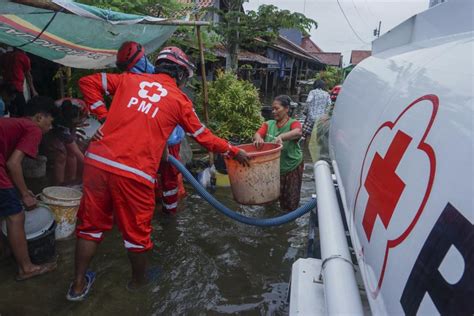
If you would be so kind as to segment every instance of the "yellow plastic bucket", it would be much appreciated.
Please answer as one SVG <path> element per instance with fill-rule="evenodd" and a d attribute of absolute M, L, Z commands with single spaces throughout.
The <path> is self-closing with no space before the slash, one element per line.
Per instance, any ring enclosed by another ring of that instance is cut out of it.
<path fill-rule="evenodd" d="M 215 174 L 216 178 L 216 186 L 221 187 L 228 187 L 230 186 L 230 182 L 229 177 L 227 174 L 223 174 L 217 171 L 216 172 Z"/>
<path fill-rule="evenodd" d="M 282 145 L 270 143 L 264 143 L 259 150 L 252 144 L 246 144 L 237 146 L 246 151 L 251 158 L 250 163 L 250 167 L 241 166 L 236 160 L 226 158 L 225 160 L 232 190 L 234 198 L 240 204 L 250 205 L 265 204 L 277 200 L 280 194 L 280 157 Z"/>
<path fill-rule="evenodd" d="M 59 240 L 67 238 L 72 235 L 75 229 L 77 211 L 78 211 L 82 194 L 79 190 L 67 187 L 55 186 L 44 188 L 39 198 L 52 210 L 57 224 L 55 232 L 55 238 Z"/>

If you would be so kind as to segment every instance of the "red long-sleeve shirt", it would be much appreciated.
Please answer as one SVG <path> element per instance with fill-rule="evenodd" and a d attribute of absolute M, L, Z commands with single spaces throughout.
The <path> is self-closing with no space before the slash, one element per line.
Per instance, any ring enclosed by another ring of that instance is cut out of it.
<path fill-rule="evenodd" d="M 192 103 L 184 93 L 178 88 L 174 79 L 165 74 L 141 74 L 125 73 L 121 74 L 96 74 L 80 78 L 79 86 L 92 113 L 96 114 L 100 118 L 107 118 L 101 129 L 104 135 L 103 139 L 91 142 L 84 162 L 113 173 L 134 179 L 148 185 L 153 186 L 163 150 L 169 137 L 175 126 L 179 124 L 203 146 L 210 151 L 228 154 L 232 157 L 238 152 L 238 148 L 232 146 L 226 141 L 214 135 L 202 124 L 194 111 Z M 106 109 L 103 98 L 104 93 L 114 95 L 110 110 Z"/>

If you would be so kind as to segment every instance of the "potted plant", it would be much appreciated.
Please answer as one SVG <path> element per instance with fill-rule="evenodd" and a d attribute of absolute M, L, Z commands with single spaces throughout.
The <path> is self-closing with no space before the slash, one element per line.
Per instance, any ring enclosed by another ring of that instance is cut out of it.
<path fill-rule="evenodd" d="M 217 77 L 215 81 L 210 82 L 208 92 L 209 100 L 208 104 L 209 120 L 209 128 L 218 136 L 226 139 L 235 143 L 242 143 L 251 142 L 254 134 L 263 122 L 261 114 L 261 102 L 260 102 L 257 88 L 247 81 L 243 80 L 239 80 L 235 74 L 228 72 L 218 72 Z M 197 109 L 202 114 L 202 92 L 198 96 Z"/>
<path fill-rule="evenodd" d="M 261 114 L 261 102 L 260 102 L 257 88 L 247 81 L 238 79 L 236 75 L 230 72 L 219 71 L 215 81 L 210 82 L 208 92 L 209 100 L 208 104 L 209 122 L 208 126 L 215 135 L 228 140 L 234 144 L 248 143 L 252 141 L 254 134 L 261 125 L 263 121 Z M 220 155 L 216 156 L 216 169 L 223 173 L 226 173 L 224 161 Z M 197 94 L 197 107 L 198 113 L 202 114 L 202 93 Z"/>

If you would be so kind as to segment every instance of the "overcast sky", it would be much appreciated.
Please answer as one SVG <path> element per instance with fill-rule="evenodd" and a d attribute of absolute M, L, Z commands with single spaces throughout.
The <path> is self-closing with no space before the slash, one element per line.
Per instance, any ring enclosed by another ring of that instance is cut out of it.
<path fill-rule="evenodd" d="M 378 23 L 382 20 L 381 35 L 410 17 L 428 8 L 429 0 L 339 0 L 341 7 L 357 35 L 350 28 L 336 0 L 251 0 L 243 5 L 246 10 L 256 10 L 261 4 L 272 4 L 280 8 L 302 13 L 318 22 L 318 28 L 311 31 L 311 38 L 324 52 L 341 52 L 344 57 L 344 64 L 348 64 L 351 50 L 363 49 L 371 50 L 370 42 L 374 39 L 373 30 L 378 27 Z"/>

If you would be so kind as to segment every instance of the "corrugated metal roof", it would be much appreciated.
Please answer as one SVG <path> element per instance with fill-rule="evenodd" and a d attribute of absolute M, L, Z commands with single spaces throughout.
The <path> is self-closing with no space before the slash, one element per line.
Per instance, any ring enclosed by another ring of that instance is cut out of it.
<path fill-rule="evenodd" d="M 244 61 L 257 62 L 261 64 L 272 65 L 278 65 L 278 62 L 274 60 L 258 54 L 247 51 L 240 51 L 238 55 L 238 58 L 240 61 Z"/>
<path fill-rule="evenodd" d="M 239 61 L 250 62 L 256 62 L 265 65 L 278 65 L 278 62 L 274 60 L 261 55 L 256 53 L 251 52 L 244 50 L 240 50 L 238 54 L 238 59 Z M 215 49 L 214 48 L 213 53 L 218 57 L 224 58 L 226 55 L 225 49 L 223 47 L 219 47 Z"/>
<path fill-rule="evenodd" d="M 271 44 L 261 39 L 257 38 L 255 40 L 262 43 L 266 43 L 270 45 L 270 47 L 283 52 L 287 54 L 310 62 L 322 64 L 319 60 L 301 47 L 297 45 L 285 38 L 281 36 L 279 36 L 275 43 Z"/>

